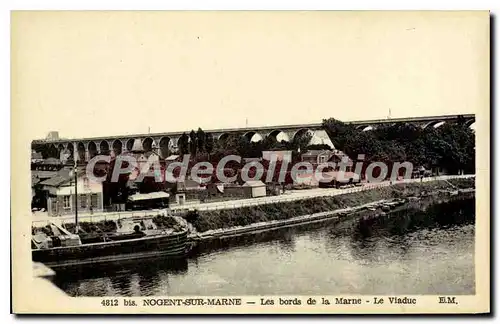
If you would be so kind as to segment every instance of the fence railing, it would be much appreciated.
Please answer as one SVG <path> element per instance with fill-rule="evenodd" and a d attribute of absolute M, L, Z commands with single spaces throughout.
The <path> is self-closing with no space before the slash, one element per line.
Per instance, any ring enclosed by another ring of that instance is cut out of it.
<path fill-rule="evenodd" d="M 230 209 L 277 203 L 294 201 L 313 198 L 327 197 L 352 193 L 386 187 L 394 184 L 405 183 L 424 182 L 465 178 L 472 178 L 476 175 L 450 175 L 448 176 L 440 176 L 398 180 L 390 182 L 370 183 L 365 183 L 361 186 L 339 189 L 335 188 L 315 189 L 315 192 L 310 194 L 301 194 L 293 197 L 279 196 L 274 197 L 270 196 L 232 201 L 212 203 L 208 202 L 204 207 L 202 203 L 196 205 L 188 206 L 176 206 L 171 208 L 177 212 L 182 211 L 182 213 L 192 210 L 204 211 Z"/>
<path fill-rule="evenodd" d="M 149 216 L 154 215 L 165 215 L 169 212 L 165 209 L 155 209 L 151 210 L 135 211 L 113 212 L 109 212 L 90 214 L 84 214 L 78 216 L 78 222 L 91 222 L 111 220 L 117 220 L 126 218 L 141 217 Z M 75 222 L 75 215 L 66 215 L 68 216 L 51 217 L 47 217 L 38 220 L 36 219 L 31 222 L 35 225 L 39 223 L 41 224 L 45 224 L 48 222 L 52 222 L 56 221 L 64 224 L 71 223 Z"/>

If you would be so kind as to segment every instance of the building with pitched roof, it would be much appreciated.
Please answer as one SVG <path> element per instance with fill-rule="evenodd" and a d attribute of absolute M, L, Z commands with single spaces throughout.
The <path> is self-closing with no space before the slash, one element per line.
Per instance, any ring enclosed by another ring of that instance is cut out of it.
<path fill-rule="evenodd" d="M 301 155 L 301 161 L 304 162 L 308 162 L 312 164 L 314 166 L 323 163 L 328 162 L 330 159 L 334 154 L 334 152 L 330 150 L 308 150 L 308 151 Z"/>
<path fill-rule="evenodd" d="M 266 196 L 267 191 L 266 190 L 266 186 L 262 181 L 258 180 L 251 180 L 247 181 L 241 186 L 244 191 L 245 192 L 247 197 L 251 198 L 262 197 Z"/>
<path fill-rule="evenodd" d="M 46 194 L 47 200 L 47 211 L 50 216 L 56 216 L 70 214 L 74 214 L 77 207 L 79 212 L 87 213 L 90 212 L 97 212 L 103 210 L 103 186 L 101 182 L 96 182 L 88 178 L 84 170 L 79 170 L 77 174 L 77 199 L 75 202 L 75 183 L 74 176 L 70 169 L 61 169 L 56 175 L 39 183 L 39 185 Z"/>

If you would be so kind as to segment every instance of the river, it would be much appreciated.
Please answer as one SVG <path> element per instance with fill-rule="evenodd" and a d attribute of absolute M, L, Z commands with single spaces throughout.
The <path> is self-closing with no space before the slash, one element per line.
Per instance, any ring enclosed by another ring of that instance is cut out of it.
<path fill-rule="evenodd" d="M 330 221 L 201 243 L 188 258 L 174 261 L 159 259 L 144 260 L 139 263 L 118 265 L 112 269 L 81 269 L 77 272 L 57 274 L 53 282 L 71 296 L 170 296 L 286 295 L 391 294 L 424 294 L 455 295 L 475 293 L 474 240 L 474 199 L 465 199 L 459 201 L 437 204 L 415 209 L 409 208 L 382 218 L 361 222 L 359 216 L 342 222 Z"/>

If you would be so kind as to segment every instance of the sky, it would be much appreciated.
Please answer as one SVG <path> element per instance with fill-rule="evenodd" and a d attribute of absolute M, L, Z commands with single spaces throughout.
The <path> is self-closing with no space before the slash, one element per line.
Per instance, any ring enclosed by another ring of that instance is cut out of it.
<path fill-rule="evenodd" d="M 475 113 L 482 101 L 486 60 L 489 52 L 489 36 L 488 13 L 454 12 L 376 13 L 372 12 L 58 12 L 15 12 L 12 16 L 12 111 L 27 117 L 12 120 L 30 123 L 29 131 L 32 138 L 45 138 L 49 131 L 59 131 L 59 137 L 72 138 L 141 133 L 241 127 L 319 122 L 330 117 L 346 121 L 355 120 L 448 114 Z"/>

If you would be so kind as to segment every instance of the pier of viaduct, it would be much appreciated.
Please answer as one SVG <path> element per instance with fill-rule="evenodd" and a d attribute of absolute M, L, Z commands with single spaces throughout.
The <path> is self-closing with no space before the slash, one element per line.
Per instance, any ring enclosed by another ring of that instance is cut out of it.
<path fill-rule="evenodd" d="M 141 143 L 143 151 L 155 151 L 164 159 L 169 153 L 177 151 L 177 142 L 184 132 L 165 132 L 163 133 L 137 134 L 117 136 L 107 136 L 90 138 L 68 139 L 51 138 L 34 140 L 32 145 L 47 145 L 52 146 L 60 152 L 67 151 L 79 161 L 87 161 L 97 155 L 116 155 L 130 151 L 137 142 Z M 268 126 L 226 129 L 204 130 L 206 134 L 211 134 L 214 139 L 222 140 L 231 134 L 241 134 L 251 141 L 256 134 L 263 138 L 270 136 L 275 138 L 280 135 L 290 141 L 306 132 L 313 134 L 317 132 L 324 132 L 321 123 L 311 123 L 307 124 Z M 363 130 L 369 130 L 385 124 L 406 123 L 424 128 L 447 122 L 456 122 L 460 117 L 468 125 L 474 124 L 475 120 L 475 114 L 464 114 L 462 115 L 451 115 L 416 117 L 353 121 L 348 122 Z"/>

